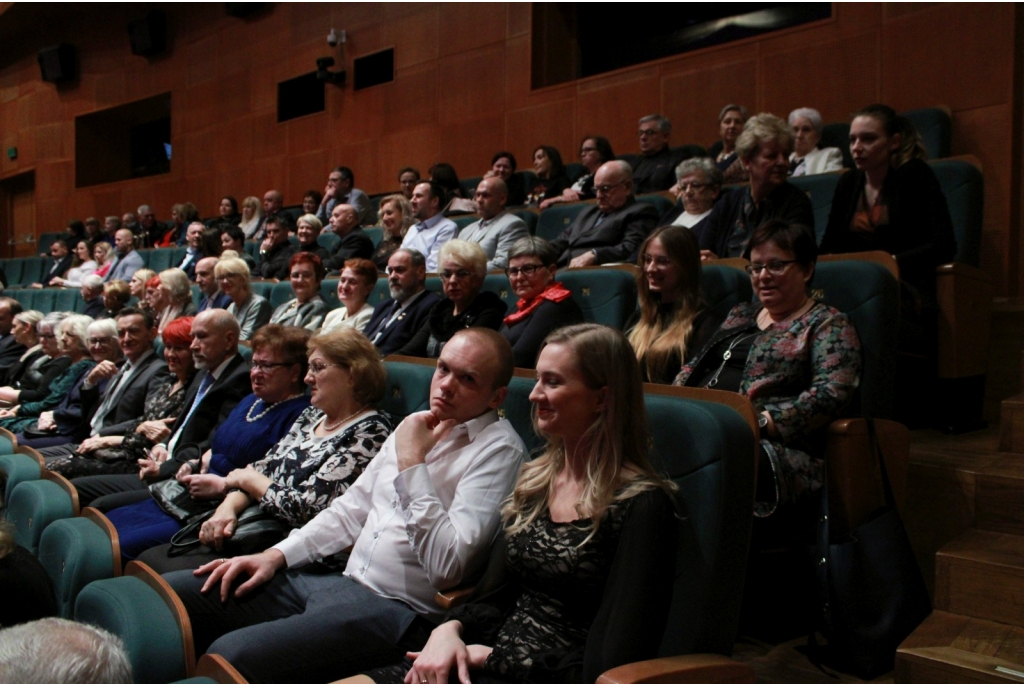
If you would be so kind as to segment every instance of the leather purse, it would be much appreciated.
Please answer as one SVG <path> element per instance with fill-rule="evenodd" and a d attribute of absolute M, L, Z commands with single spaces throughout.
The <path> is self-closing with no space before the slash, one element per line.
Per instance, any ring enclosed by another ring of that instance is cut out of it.
<path fill-rule="evenodd" d="M 170 478 L 150 485 L 149 489 L 154 499 L 164 512 L 183 523 L 200 514 L 211 514 L 219 504 L 219 501 L 205 500 L 197 500 L 191 497 L 187 488 L 174 478 Z"/>
<path fill-rule="evenodd" d="M 239 515 L 235 531 L 231 537 L 225 538 L 222 549 L 225 557 L 241 556 L 260 552 L 267 549 L 283 539 L 289 533 L 289 526 L 272 515 L 263 511 L 258 505 L 251 505 Z M 189 520 L 187 524 L 172 537 L 168 553 L 170 557 L 178 556 L 200 546 L 199 533 L 202 524 L 213 516 L 214 510 L 198 515 Z"/>

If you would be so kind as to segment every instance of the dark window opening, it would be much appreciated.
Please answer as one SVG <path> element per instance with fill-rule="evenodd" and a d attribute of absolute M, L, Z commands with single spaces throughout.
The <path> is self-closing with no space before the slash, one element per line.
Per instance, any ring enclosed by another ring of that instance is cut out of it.
<path fill-rule="evenodd" d="M 76 187 L 83 187 L 161 174 L 170 173 L 171 125 L 171 93 L 161 95 L 93 113 L 75 117 L 75 153 Z"/>
<path fill-rule="evenodd" d="M 278 84 L 278 123 L 283 122 L 303 116 L 325 111 L 325 82 L 318 79 L 315 71 L 283 82 Z"/>
<path fill-rule="evenodd" d="M 353 61 L 354 81 L 353 87 L 356 91 L 373 86 L 394 81 L 394 49 L 388 49 L 382 51 L 357 58 Z"/>

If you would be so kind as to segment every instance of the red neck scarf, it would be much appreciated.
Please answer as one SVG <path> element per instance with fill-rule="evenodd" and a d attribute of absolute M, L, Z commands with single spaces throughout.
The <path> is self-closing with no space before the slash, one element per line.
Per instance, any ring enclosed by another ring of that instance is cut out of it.
<path fill-rule="evenodd" d="M 571 292 L 565 288 L 560 282 L 554 282 L 538 295 L 530 300 L 523 299 L 519 299 L 517 303 L 517 310 L 504 318 L 504 324 L 511 326 L 529 316 L 545 301 L 560 302 L 571 296 Z"/>

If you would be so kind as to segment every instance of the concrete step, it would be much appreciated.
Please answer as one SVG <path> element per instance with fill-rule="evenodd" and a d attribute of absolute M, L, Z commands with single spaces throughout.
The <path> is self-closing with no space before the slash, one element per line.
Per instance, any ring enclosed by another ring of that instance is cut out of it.
<path fill-rule="evenodd" d="M 936 555 L 936 568 L 934 606 L 936 610 L 993 621 L 1014 626 L 1024 626 L 1024 536 L 1015 535 L 972 528 L 943 547 Z"/>
<path fill-rule="evenodd" d="M 975 527 L 991 531 L 1020 535 L 1024 535 L 1024 474 L 1024 455 L 1012 454 L 1001 454 L 995 461 L 979 470 L 975 475 Z"/>
<path fill-rule="evenodd" d="M 935 610 L 903 643 L 897 650 L 894 683 L 931 683 L 935 682 L 986 683 L 1001 682 L 1024 683 L 1024 629 L 994 622 Z"/>

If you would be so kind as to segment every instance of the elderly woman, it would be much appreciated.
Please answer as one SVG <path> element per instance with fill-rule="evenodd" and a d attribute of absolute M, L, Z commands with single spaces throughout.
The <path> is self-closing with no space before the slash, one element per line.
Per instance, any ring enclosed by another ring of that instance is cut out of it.
<path fill-rule="evenodd" d="M 250 196 L 243 199 L 241 216 L 239 226 L 242 230 L 246 239 L 252 239 L 258 229 L 263 217 L 262 207 L 260 199 L 254 196 Z"/>
<path fill-rule="evenodd" d="M 34 426 L 25 427 L 18 435 L 19 444 L 41 448 L 77 442 L 87 436 L 90 428 L 90 418 L 82 397 L 83 384 L 98 385 L 107 383 L 99 365 L 105 362 L 119 364 L 123 356 L 118 343 L 117 325 L 112 319 L 102 319 L 91 322 L 87 329 L 89 353 L 96 365 L 91 372 L 81 376 L 52 411 L 43 411 Z"/>
<path fill-rule="evenodd" d="M 53 410 L 96 364 L 89 354 L 88 327 L 93 321 L 90 317 L 79 315 L 71 315 L 64 318 L 56 326 L 44 333 L 43 325 L 47 319 L 40 323 L 40 337 L 44 342 L 44 350 L 49 346 L 48 339 L 55 334 L 59 345 L 60 354 L 67 357 L 69 362 L 64 371 L 55 377 L 53 381 L 44 388 L 45 394 L 41 399 L 30 402 L 19 396 L 19 404 L 9 409 L 0 411 L 0 426 L 16 434 L 34 425 L 43 413 Z"/>
<path fill-rule="evenodd" d="M 790 175 L 795 177 L 842 170 L 843 166 L 842 152 L 837 147 L 819 148 L 818 144 L 820 140 L 823 126 L 820 112 L 811 108 L 797 108 L 789 114 L 788 121 L 794 132 L 794 150 L 790 156 Z"/>
<path fill-rule="evenodd" d="M 138 270 L 133 274 L 128 283 L 130 296 L 135 298 L 142 306 L 146 306 L 147 294 L 147 285 L 153 277 L 157 276 L 156 272 L 146 268 Z"/>
<path fill-rule="evenodd" d="M 581 143 L 579 157 L 585 173 L 569 187 L 565 189 L 560 196 L 547 198 L 539 204 L 541 211 L 554 204 L 566 202 L 575 202 L 595 198 L 596 194 L 594 190 L 594 176 L 598 168 L 606 162 L 616 158 L 609 141 L 605 138 L 600 136 L 585 136 Z"/>
<path fill-rule="evenodd" d="M 303 328 L 313 331 L 319 329 L 328 309 L 327 305 L 319 294 L 321 283 L 327 273 L 319 257 L 308 252 L 298 252 L 291 257 L 289 264 L 290 284 L 295 297 L 279 306 L 271 316 L 270 323 Z"/>
<path fill-rule="evenodd" d="M 170 421 L 176 418 L 183 407 L 187 390 L 196 372 L 190 348 L 192 317 L 183 317 L 169 322 L 163 333 L 164 354 L 169 377 L 147 397 L 143 416 L 123 426 L 123 433 L 90 437 L 80 442 L 76 455 L 47 461 L 47 468 L 70 479 L 87 476 L 113 474 L 138 473 L 138 460 L 146 458 L 148 450 L 158 443 L 165 441 L 170 434 Z"/>
<path fill-rule="evenodd" d="M 74 258 L 72 262 L 72 267 L 67 273 L 66 278 L 56 277 L 50 280 L 49 285 L 54 286 L 74 287 L 81 288 L 83 277 L 93 274 L 99 266 L 91 257 L 93 251 L 90 241 L 82 240 L 77 243 L 74 250 Z"/>
<path fill-rule="evenodd" d="M 517 163 L 514 155 L 507 151 L 499 151 L 492 157 L 491 168 L 484 174 L 484 178 L 494 177 L 501 178 L 505 183 L 508 190 L 506 206 L 517 206 L 525 203 L 526 195 L 523 177 L 515 174 Z"/>
<path fill-rule="evenodd" d="M 553 146 L 542 145 L 535 149 L 532 156 L 534 169 L 537 177 L 533 187 L 527 195 L 525 205 L 539 205 L 545 200 L 558 197 L 569 187 L 569 180 L 559 151 Z"/>
<path fill-rule="evenodd" d="M 169 322 L 184 316 L 194 316 L 196 312 L 192 299 L 191 288 L 185 272 L 178 268 L 172 268 L 162 271 L 159 275 L 152 278 L 147 282 L 146 301 L 148 308 L 156 321 L 159 333 L 161 333 Z"/>
<path fill-rule="evenodd" d="M 718 120 L 720 131 L 720 140 L 711 146 L 708 153 L 714 158 L 719 170 L 723 172 L 724 183 L 736 183 L 746 181 L 748 177 L 747 171 L 740 162 L 740 156 L 736 148 L 740 136 L 748 119 L 748 113 L 744 107 L 734 104 L 727 104 L 720 112 Z"/>
<path fill-rule="evenodd" d="M 27 349 L 9 368 L 0 369 L 0 402 L 8 404 L 16 404 L 19 398 L 19 394 L 25 383 L 36 389 L 43 378 L 39 370 L 50 358 L 42 346 L 36 326 L 43 320 L 43 314 L 35 310 L 26 310 L 14 316 L 11 334 L 16 342 Z"/>
<path fill-rule="evenodd" d="M 446 342 L 459 330 L 471 327 L 489 328 L 496 331 L 500 328 L 507 310 L 505 303 L 493 292 L 480 292 L 486 273 L 487 255 L 477 243 L 455 239 L 443 244 L 439 254 L 439 273 L 445 298 L 435 304 L 431 309 L 423 326 L 397 354 L 422 357 L 437 358 Z"/>
<path fill-rule="evenodd" d="M 126 306 L 131 297 L 130 286 L 125 282 L 121 280 L 114 280 L 104 284 L 103 289 L 103 301 L 105 312 L 102 318 L 113 318 Z"/>
<path fill-rule="evenodd" d="M 190 201 L 173 205 L 171 212 L 171 224 L 161 238 L 155 243 L 153 247 L 174 247 L 183 242 L 185 237 L 187 227 L 192 223 L 199 221 L 199 213 L 197 207 Z"/>
<path fill-rule="evenodd" d="M 306 213 L 298 218 L 296 222 L 296 233 L 299 244 L 299 251 L 315 255 L 323 262 L 329 257 L 328 251 L 319 245 L 318 238 L 323 227 L 322 222 L 312 213 Z"/>
<path fill-rule="evenodd" d="M 378 214 L 379 222 L 383 229 L 383 238 L 377 246 L 371 258 L 380 272 L 386 271 L 388 261 L 393 253 L 400 248 L 408 228 L 413 224 L 415 219 L 410 201 L 400 194 L 392 194 L 381 200 Z"/>
<path fill-rule="evenodd" d="M 671 225 L 680 226 L 693 230 L 698 236 L 702 233 L 705 221 L 721 195 L 723 179 L 722 173 L 710 158 L 696 157 L 682 161 L 676 168 L 677 184 L 669 190 L 678 198 L 677 204 L 659 219 L 659 225 L 664 226 Z"/>
<path fill-rule="evenodd" d="M 556 280 L 556 266 L 559 255 L 557 250 L 544 239 L 532 236 L 518 239 L 509 252 L 509 266 L 505 269 L 512 289 L 518 298 L 516 309 L 505 317 L 499 332 L 508 340 L 512 347 L 516 368 L 534 368 L 538 352 L 545 338 L 555 329 L 584 321 L 582 311 L 568 290 Z"/>
<path fill-rule="evenodd" d="M 249 267 L 243 260 L 235 256 L 222 256 L 215 266 L 214 272 L 222 292 L 230 298 L 231 302 L 227 310 L 240 325 L 240 341 L 249 341 L 259 328 L 269 323 L 273 308 L 268 300 L 252 292 Z"/>
<path fill-rule="evenodd" d="M 95 244 L 93 248 L 93 259 L 98 265 L 93 273 L 101 277 L 105 277 L 113 265 L 114 259 L 113 260 L 114 252 L 112 246 L 104 240 Z"/>
<path fill-rule="evenodd" d="M 691 231 L 681 226 L 665 226 L 655 230 L 644 242 L 639 251 L 637 282 L 639 308 L 626 325 L 627 335 L 640 363 L 641 374 L 645 382 L 672 384 L 683 362 L 701 348 L 717 329 L 720 320 L 707 314 L 700 297 L 701 262 L 697 239 Z"/>
<path fill-rule="evenodd" d="M 749 253 L 748 244 L 755 228 L 768 221 L 777 220 L 809 226 L 815 226 L 812 206 L 806 194 L 787 182 L 793 135 L 792 130 L 785 121 L 771 114 L 761 113 L 750 118 L 744 126 L 743 132 L 737 140 L 736 151 L 740 161 L 749 174 L 750 185 L 730 193 L 718 203 L 706 220 L 706 226 L 699 237 L 703 259 L 746 257 Z"/>
<path fill-rule="evenodd" d="M 169 559 L 165 548 L 156 548 L 142 555 L 141 559 L 162 573 L 178 568 L 192 568 L 233 554 L 231 539 L 240 516 L 247 508 L 255 506 L 292 528 L 301 527 L 348 489 L 375 456 L 392 430 L 391 418 L 372 408 L 385 391 L 386 372 L 374 346 L 358 332 L 348 328 L 316 335 L 309 343 L 309 370 L 305 379 L 311 391 L 311 404 L 295 422 L 287 434 L 261 459 L 228 474 L 225 485 L 230 490 L 211 518 L 202 524 L 198 538 L 205 546 L 176 559 Z"/>
<path fill-rule="evenodd" d="M 337 286 L 337 294 L 342 306 L 327 314 L 320 332 L 325 333 L 344 327 L 351 328 L 362 332 L 372 315 L 374 308 L 367 300 L 375 288 L 378 276 L 375 263 L 365 259 L 351 259 L 346 261 Z"/>
<path fill-rule="evenodd" d="M 268 325 L 254 335 L 251 373 L 253 393 L 241 401 L 215 433 L 211 446 L 198 462 L 184 463 L 174 478 L 191 494 L 191 499 L 203 501 L 196 508 L 206 511 L 213 510 L 230 488 L 225 477 L 231 472 L 265 456 L 309 405 L 309 399 L 305 397 L 303 381 L 307 369 L 305 349 L 310 333 L 301 329 Z M 107 516 L 118 530 L 123 560 L 133 559 L 148 548 L 168 542 L 185 522 L 164 511 L 157 499 L 148 500 L 112 510 Z"/>
<path fill-rule="evenodd" d="M 817 256 L 814 233 L 806 226 L 772 220 L 757 229 L 750 241 L 751 264 L 747 268 L 757 301 L 735 306 L 704 348 L 683 366 L 674 384 L 738 392 L 749 398 L 758 412 L 762 435 L 755 514 L 764 518 L 781 506 L 801 503 L 823 485 L 824 431 L 850 401 L 859 383 L 862 363 L 858 335 L 846 315 L 812 298 L 809 293 Z"/>
<path fill-rule="evenodd" d="M 666 624 L 674 576 L 674 562 L 665 551 L 675 549 L 677 527 L 672 485 L 653 470 L 646 455 L 650 435 L 637 361 L 621 332 L 591 323 L 562 328 L 548 337 L 537 361 L 537 382 L 529 398 L 534 405 L 535 427 L 547 442 L 542 453 L 524 465 L 514 489 L 502 511 L 504 530 L 494 545 L 488 568 L 471 601 L 451 611 L 446 622 L 434 629 L 424 647 L 402 663 L 370 672 L 375 682 L 593 682 L 608 668 L 655 657 Z"/>

